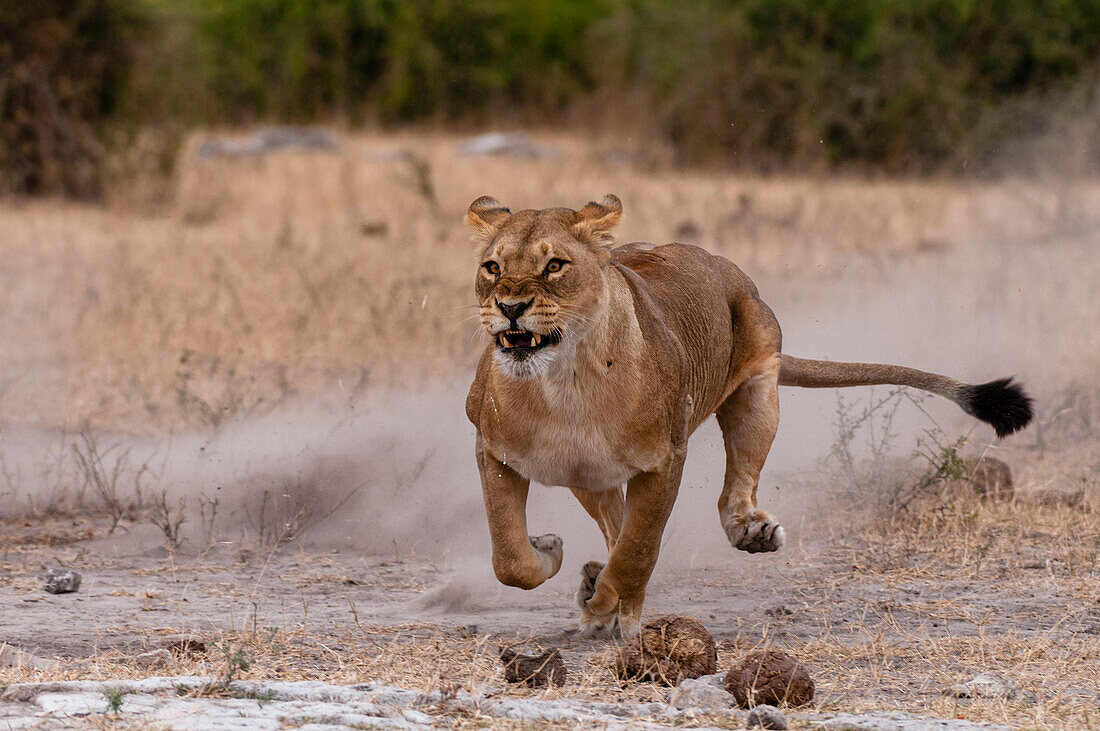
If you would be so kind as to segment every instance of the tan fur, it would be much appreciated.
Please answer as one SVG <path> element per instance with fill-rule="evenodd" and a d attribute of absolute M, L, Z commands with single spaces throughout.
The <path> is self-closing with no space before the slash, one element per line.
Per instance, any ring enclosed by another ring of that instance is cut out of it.
<path fill-rule="evenodd" d="M 525 504 L 530 481 L 569 487 L 600 526 L 610 551 L 607 565 L 588 562 L 579 593 L 582 629 L 589 633 L 618 627 L 624 637 L 637 634 L 648 580 L 657 559 L 663 530 L 677 496 L 689 435 L 706 419 L 716 413 L 726 445 L 727 465 L 718 507 L 720 522 L 733 546 L 751 552 L 776 550 L 785 542 L 783 529 L 755 504 L 759 476 L 778 426 L 778 383 L 815 386 L 848 378 L 907 378 L 906 382 L 941 393 L 963 385 L 946 378 L 892 366 L 834 365 L 780 356 L 781 334 L 777 321 L 749 278 L 730 262 L 691 245 L 672 244 L 656 247 L 633 244 L 612 249 L 611 229 L 623 212 L 618 198 L 608 196 L 577 211 L 564 208 L 511 212 L 493 198 L 478 198 L 467 215 L 482 257 L 476 283 L 483 327 L 494 338 L 482 356 L 466 404 L 467 413 L 478 432 L 476 449 L 492 543 L 492 562 L 502 583 L 529 589 L 552 577 L 562 565 L 562 545 L 557 536 L 528 537 Z M 533 350 L 502 347 L 506 332 L 536 333 L 544 340 L 560 335 L 560 341 Z"/>
<path fill-rule="evenodd" d="M 625 636 L 637 632 L 646 584 L 658 554 L 660 538 L 678 490 L 688 435 L 727 402 L 725 428 L 734 444 L 720 503 L 721 522 L 732 533 L 774 528 L 770 517 L 755 509 L 756 482 L 776 428 L 779 325 L 747 277 L 731 263 L 694 247 L 674 245 L 653 248 L 631 245 L 608 251 L 609 229 L 620 217 L 621 204 L 612 195 L 577 212 L 566 209 L 516 212 L 487 225 L 485 211 L 507 210 L 491 199 L 478 199 L 468 216 L 482 250 L 482 261 L 501 264 L 499 278 L 479 270 L 477 288 L 484 326 L 494 335 L 509 324 L 496 303 L 532 302 L 518 323 L 533 332 L 563 331 L 553 359 L 536 372 L 519 377 L 506 371 L 496 341 L 485 350 L 468 398 L 467 413 L 478 430 L 477 452 L 493 545 L 493 565 L 502 583 L 531 589 L 555 574 L 561 563 L 560 540 L 528 538 L 524 511 L 529 481 L 570 487 L 600 525 L 609 546 L 609 561 L 582 613 L 582 624 L 591 631 L 619 624 Z M 556 257 L 570 262 L 558 277 L 543 275 L 548 260 Z"/>

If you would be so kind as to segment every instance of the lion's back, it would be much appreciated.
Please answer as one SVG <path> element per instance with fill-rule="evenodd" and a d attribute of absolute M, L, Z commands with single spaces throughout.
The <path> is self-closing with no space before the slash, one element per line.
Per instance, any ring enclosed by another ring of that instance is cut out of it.
<path fill-rule="evenodd" d="M 625 275 L 633 290 L 640 324 L 651 332 L 668 330 L 680 344 L 686 356 L 692 384 L 689 389 L 698 403 L 713 409 L 726 391 L 733 364 L 770 355 L 779 348 L 779 329 L 771 310 L 760 300 L 755 285 L 736 265 L 699 247 L 675 243 L 660 246 L 629 244 L 612 250 L 612 262 Z"/>

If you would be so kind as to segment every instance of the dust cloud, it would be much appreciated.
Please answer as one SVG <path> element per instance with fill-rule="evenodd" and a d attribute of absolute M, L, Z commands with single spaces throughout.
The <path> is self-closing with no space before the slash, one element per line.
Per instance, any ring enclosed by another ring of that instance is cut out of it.
<path fill-rule="evenodd" d="M 98 443 L 128 456 L 129 469 L 146 464 L 145 495 L 166 490 L 169 504 L 187 498 L 184 550 L 199 550 L 206 540 L 297 540 L 312 547 L 395 556 L 414 554 L 439 560 L 480 582 L 490 580 L 488 535 L 473 452 L 475 434 L 463 411 L 471 371 L 413 393 L 376 393 L 338 407 L 317 403 L 223 425 L 217 432 L 157 438 L 99 434 Z M 805 272 L 792 259 L 785 272 L 754 276 L 763 296 L 775 311 L 784 330 L 784 351 L 804 357 L 901 363 L 977 383 L 1013 374 L 1037 397 L 1040 415 L 1046 398 L 1075 382 L 1092 383 L 1100 367 L 1100 311 L 1094 300 L 1100 272 L 1095 234 L 1071 234 L 1030 242 L 978 241 L 888 261 L 855 254 L 827 269 Z M 780 430 L 760 484 L 759 503 L 786 524 L 796 542 L 802 539 L 799 528 L 829 494 L 830 485 L 810 479 L 813 490 L 790 490 L 792 482 L 805 485 L 834 440 L 835 392 L 782 389 Z M 724 453 L 717 425 L 711 419 L 692 437 L 679 500 L 665 533 L 662 567 L 714 565 L 747 559 L 728 547 L 715 511 L 724 468 Z M 44 490 L 80 482 L 71 454 L 75 436 L 9 425 L 4 431 L 4 484 L 0 486 L 0 512 L 18 513 L 42 502 Z M 605 553 L 598 529 L 564 488 L 534 487 L 529 504 L 529 533 L 558 533 L 565 541 L 566 563 L 555 583 L 572 586 L 576 567 Z M 944 400 L 930 400 L 927 412 L 950 434 L 969 434 L 973 444 L 989 444 L 994 435 Z M 919 432 L 930 417 L 907 407 L 895 425 L 902 434 Z M 852 399 L 866 398 L 867 389 L 849 392 Z M 755 560 L 784 561 L 781 554 Z M 1027 431 L 1012 440 L 1031 440 Z"/>

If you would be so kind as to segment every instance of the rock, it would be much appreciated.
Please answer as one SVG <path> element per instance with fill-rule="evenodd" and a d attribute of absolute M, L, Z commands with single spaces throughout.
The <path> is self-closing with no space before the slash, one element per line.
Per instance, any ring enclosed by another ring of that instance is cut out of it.
<path fill-rule="evenodd" d="M 722 713 L 728 711 L 734 704 L 734 698 L 725 690 L 703 680 L 686 678 L 670 693 L 668 703 L 679 710 L 686 711 L 691 710 L 702 713 Z"/>
<path fill-rule="evenodd" d="M 1014 698 L 1017 694 L 1016 684 L 1012 679 L 1000 673 L 993 671 L 988 671 L 980 674 L 968 682 L 952 686 L 947 690 L 947 695 L 962 698 Z"/>
<path fill-rule="evenodd" d="M 975 492 L 984 499 L 997 500 L 1011 500 L 1014 495 L 1013 481 L 1010 468 L 1005 462 L 988 456 L 984 456 L 977 459 L 966 460 L 965 465 L 968 479 Z"/>
<path fill-rule="evenodd" d="M 333 131 L 319 127 L 277 126 L 264 126 L 256 129 L 249 137 L 242 139 L 210 137 L 199 146 L 197 156 L 204 159 L 211 159 L 221 157 L 252 157 L 287 149 L 335 151 L 340 147 L 339 139 Z"/>
<path fill-rule="evenodd" d="M 860 714 L 842 713 L 826 718 L 819 717 L 813 720 L 814 727 L 839 731 L 1009 731 L 1009 727 L 985 722 L 975 722 L 963 719 L 951 719 L 920 717 L 908 713 L 889 711 L 872 711 Z"/>
<path fill-rule="evenodd" d="M 425 713 L 412 709 L 407 709 L 402 712 L 403 719 L 411 723 L 430 727 L 434 725 L 434 721 L 432 717 Z"/>
<path fill-rule="evenodd" d="M 171 665 L 173 657 L 171 653 L 165 649 L 158 649 L 138 654 L 132 660 L 135 666 L 143 669 L 164 668 Z"/>
<path fill-rule="evenodd" d="M 725 687 L 743 708 L 752 708 L 762 703 L 777 705 L 784 703 L 803 705 L 813 699 L 814 684 L 805 668 L 788 654 L 774 649 L 751 652 L 727 673 Z"/>
<path fill-rule="evenodd" d="M 750 728 L 757 727 L 765 729 L 773 729 L 784 730 L 788 728 L 787 722 L 785 716 L 779 709 L 772 705 L 764 704 L 759 704 L 749 711 L 746 721 L 746 725 Z"/>
<path fill-rule="evenodd" d="M 4 643 L 0 643 L 0 668 L 22 668 L 34 670 L 52 670 L 57 668 L 59 664 L 55 661 L 37 656 Z"/>
<path fill-rule="evenodd" d="M 765 608 L 764 613 L 769 616 L 779 618 L 793 615 L 793 611 L 785 605 L 780 604 L 766 609 Z"/>
<path fill-rule="evenodd" d="M 107 692 L 126 694 L 125 704 L 107 726 L 123 728 L 242 729 L 432 728 L 453 725 L 454 717 L 480 719 L 485 726 L 539 727 L 567 725 L 572 728 L 654 728 L 652 721 L 665 721 L 670 707 L 663 703 L 601 702 L 576 698 L 508 697 L 497 692 L 489 694 L 450 689 L 428 693 L 370 683 L 339 687 L 318 681 L 278 682 L 233 682 L 226 688 L 229 698 L 189 692 L 210 687 L 222 679 L 206 676 L 173 676 L 132 680 L 13 683 L 0 693 L 0 728 L 71 728 L 105 707 Z"/>
<path fill-rule="evenodd" d="M 77 591 L 81 583 L 82 578 L 80 574 L 70 569 L 56 568 L 54 569 L 49 569 L 45 577 L 45 591 L 54 594 L 71 593 Z"/>
<path fill-rule="evenodd" d="M 701 623 L 694 618 L 679 616 L 667 616 L 652 621 L 643 626 L 639 635 L 625 644 L 616 657 L 614 670 L 619 678 L 626 680 L 640 680 L 657 682 L 672 686 L 687 678 L 695 678 L 717 672 L 717 652 L 714 639 Z"/>
<path fill-rule="evenodd" d="M 718 672 L 713 674 L 703 675 L 693 679 L 701 682 L 706 683 L 714 687 L 724 690 L 725 672 Z"/>
<path fill-rule="evenodd" d="M 555 647 L 537 656 L 520 655 L 510 648 L 503 648 L 499 654 L 504 665 L 506 682 L 515 683 L 523 683 L 533 688 L 540 687 L 561 686 L 565 684 L 567 672 L 559 650 Z"/>
<path fill-rule="evenodd" d="M 480 135 L 463 140 L 456 147 L 456 155 L 461 156 L 479 156 L 502 155 L 535 159 L 559 157 L 560 153 L 558 149 L 550 146 L 535 144 L 527 133 L 522 131 L 506 133 L 491 133 Z"/>

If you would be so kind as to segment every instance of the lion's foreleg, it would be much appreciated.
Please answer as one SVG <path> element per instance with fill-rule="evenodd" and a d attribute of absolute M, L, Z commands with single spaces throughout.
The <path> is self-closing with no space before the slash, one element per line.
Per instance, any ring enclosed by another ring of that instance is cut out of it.
<path fill-rule="evenodd" d="M 647 584 L 658 557 L 663 532 L 677 495 L 683 467 L 683 453 L 680 449 L 671 466 L 660 472 L 639 474 L 630 480 L 626 493 L 624 522 L 607 564 L 596 578 L 594 595 L 583 606 L 581 620 L 582 633 L 593 634 L 613 629 L 616 623 L 623 638 L 638 634 Z"/>
<path fill-rule="evenodd" d="M 492 562 L 496 576 L 502 584 L 531 590 L 556 574 L 560 568 L 563 554 L 561 538 L 551 534 L 535 537 L 527 536 L 526 505 L 530 482 L 487 452 L 479 436 L 477 444 L 477 457 L 492 546 Z"/>
<path fill-rule="evenodd" d="M 717 410 L 717 418 L 723 433 L 727 459 L 723 490 L 718 502 L 719 518 L 729 540 L 734 547 L 752 553 L 778 550 L 785 542 L 785 530 L 767 513 L 756 508 L 756 496 L 759 477 L 777 431 L 779 416 L 777 384 L 777 368 L 770 368 L 744 382 Z"/>

